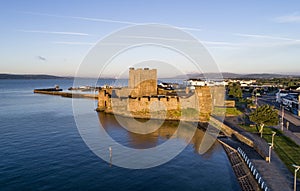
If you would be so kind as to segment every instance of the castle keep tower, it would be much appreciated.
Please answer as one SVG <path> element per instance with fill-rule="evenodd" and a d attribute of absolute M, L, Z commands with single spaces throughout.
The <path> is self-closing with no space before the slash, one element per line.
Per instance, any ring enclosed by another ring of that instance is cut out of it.
<path fill-rule="evenodd" d="M 145 69 L 139 68 L 137 69 L 131 68 L 129 70 L 129 79 L 128 86 L 131 91 L 130 96 L 133 97 L 152 96 L 153 96 L 157 95 L 157 70 L 155 69 L 143 68 Z"/>

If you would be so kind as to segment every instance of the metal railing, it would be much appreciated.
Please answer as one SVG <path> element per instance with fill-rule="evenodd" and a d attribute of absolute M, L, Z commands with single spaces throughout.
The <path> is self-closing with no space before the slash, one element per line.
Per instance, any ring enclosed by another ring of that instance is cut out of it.
<path fill-rule="evenodd" d="M 240 155 L 243 159 L 247 165 L 255 179 L 258 183 L 259 184 L 261 189 L 264 191 L 270 191 L 270 190 L 267 185 L 258 171 L 252 163 L 244 151 L 239 147 L 238 146 L 237 150 Z"/>

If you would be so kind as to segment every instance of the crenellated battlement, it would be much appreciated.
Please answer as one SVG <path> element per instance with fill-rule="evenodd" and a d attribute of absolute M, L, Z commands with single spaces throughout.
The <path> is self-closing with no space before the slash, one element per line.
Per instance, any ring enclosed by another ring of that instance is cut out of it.
<path fill-rule="evenodd" d="M 224 87 L 220 87 L 214 86 L 215 87 L 204 86 L 195 88 L 194 92 L 182 91 L 181 92 L 179 97 L 175 90 L 171 97 L 167 93 L 164 95 L 157 95 L 157 73 L 156 69 L 151 69 L 147 68 L 143 69 L 139 69 L 129 68 L 129 83 L 128 87 L 115 89 L 115 88 L 106 87 L 99 90 L 98 102 L 98 106 L 97 110 L 112 113 L 129 116 L 133 114 L 136 117 L 140 117 L 142 118 L 149 117 L 151 112 L 159 112 L 163 111 L 168 113 L 176 113 L 175 118 L 180 116 L 183 110 L 193 110 L 198 111 L 199 115 L 197 118 L 201 121 L 207 120 L 212 112 L 213 108 L 213 105 L 224 106 Z M 174 114 L 171 118 L 174 119 Z"/>
<path fill-rule="evenodd" d="M 104 111 L 109 113 L 113 113 L 123 115 L 130 115 L 134 114 L 135 117 L 145 118 L 151 114 L 148 113 L 155 111 L 175 112 L 180 113 L 186 109 L 193 109 L 199 111 L 199 121 L 206 121 L 208 116 L 210 115 L 212 111 L 213 103 L 221 102 L 222 96 L 212 96 L 212 93 L 218 91 L 222 91 L 222 88 L 210 87 L 200 87 L 196 88 L 194 93 L 187 96 L 179 97 L 181 96 L 168 96 L 164 95 L 158 96 L 146 96 L 136 97 L 126 96 L 128 97 L 121 96 L 117 96 L 117 92 L 113 97 L 110 92 L 114 92 L 114 89 L 103 89 L 99 90 L 98 105 L 98 111 Z"/>

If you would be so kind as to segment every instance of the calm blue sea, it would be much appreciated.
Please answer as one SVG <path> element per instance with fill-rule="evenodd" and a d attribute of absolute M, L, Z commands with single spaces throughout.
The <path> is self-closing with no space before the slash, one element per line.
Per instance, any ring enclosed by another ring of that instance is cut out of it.
<path fill-rule="evenodd" d="M 0 190 L 122 190 L 204 190 L 241 190 L 222 146 L 216 143 L 206 154 L 200 155 L 197 151 L 197 137 L 188 145 L 184 151 L 168 163 L 153 168 L 141 170 L 132 170 L 110 165 L 91 152 L 79 135 L 73 116 L 71 99 L 47 95 L 33 94 L 33 88 L 45 88 L 52 87 L 57 84 L 65 90 L 73 85 L 73 81 L 68 79 L 58 80 L 0 80 Z M 148 147 L 156 140 L 165 139 L 165 135 L 159 134 L 150 139 L 131 136 L 127 132 L 126 136 L 118 136 L 120 144 Z M 113 133 L 120 135 L 124 134 L 124 129 L 117 124 L 113 116 L 103 115 L 106 130 L 113 129 Z M 98 84 L 109 84 L 111 81 L 101 80 Z M 88 80 L 83 80 L 82 85 L 91 85 Z"/>

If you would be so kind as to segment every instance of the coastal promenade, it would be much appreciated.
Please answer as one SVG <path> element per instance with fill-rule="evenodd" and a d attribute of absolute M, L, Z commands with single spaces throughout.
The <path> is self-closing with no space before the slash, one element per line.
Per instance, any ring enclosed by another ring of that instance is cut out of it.
<path fill-rule="evenodd" d="M 238 141 L 233 140 L 228 138 L 223 138 L 222 141 L 229 145 L 233 148 L 236 149 L 239 147 L 245 152 L 252 163 L 255 167 L 260 173 L 263 178 L 270 189 L 274 191 L 284 191 L 282 190 L 288 191 L 293 189 L 293 183 L 294 179 L 293 175 L 286 167 L 274 151 L 271 152 L 271 162 L 269 163 L 253 148 L 249 146 Z M 259 147 L 265 147 L 267 150 L 268 146 L 267 143 L 261 138 L 258 135 L 247 132 L 236 125 L 238 123 L 236 118 L 228 118 L 223 122 L 227 125 L 241 133 L 244 132 L 243 135 L 247 137 L 253 141 Z M 297 180 L 297 187 L 300 188 L 300 182 Z"/>

